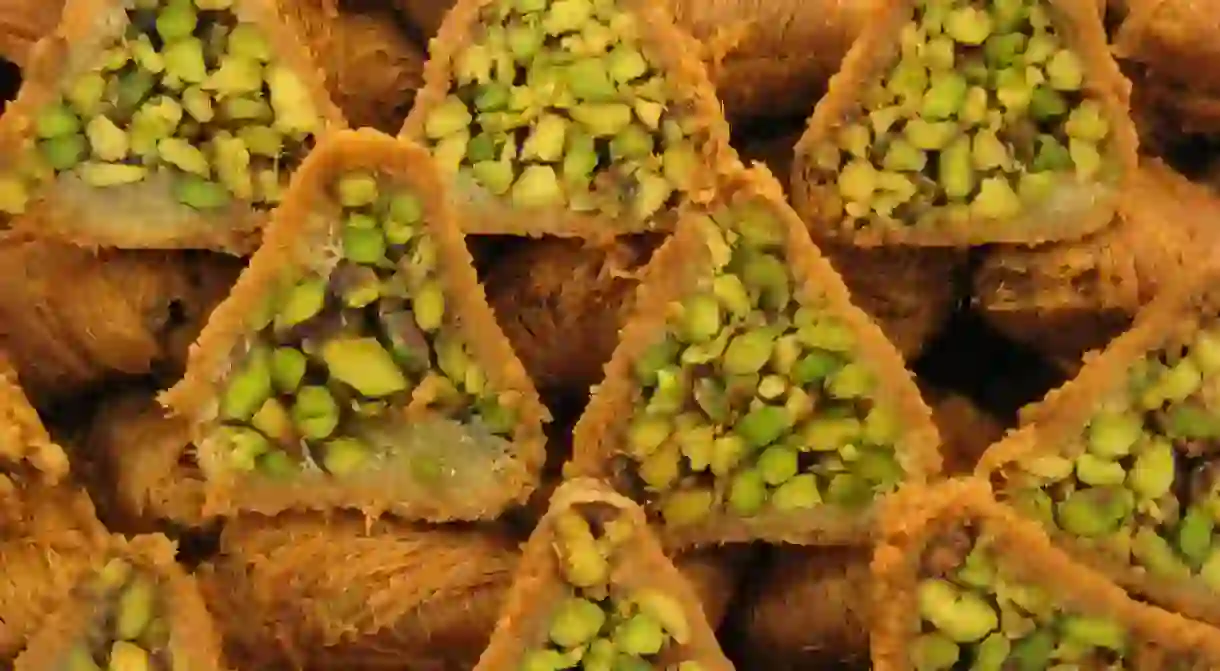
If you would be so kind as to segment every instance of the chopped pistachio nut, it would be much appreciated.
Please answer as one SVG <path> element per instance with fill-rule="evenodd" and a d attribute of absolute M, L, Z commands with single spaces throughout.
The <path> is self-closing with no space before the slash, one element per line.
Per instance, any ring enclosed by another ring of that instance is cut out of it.
<path fill-rule="evenodd" d="M 901 28 L 898 60 L 888 74 L 861 92 L 862 109 L 810 152 L 816 181 L 837 191 L 835 215 L 859 230 L 873 225 L 931 227 L 946 221 L 1011 221 L 1047 199 L 1056 185 L 1073 179 L 1089 185 L 1116 177 L 1105 159 L 1111 128 L 1101 101 L 1088 91 L 1081 57 L 1067 45 L 1051 19 L 1048 0 L 917 0 L 912 19 Z"/>
<path fill-rule="evenodd" d="M 690 640 L 690 623 L 681 602 L 662 588 L 646 588 L 628 592 L 609 583 L 616 551 L 634 531 L 629 521 L 620 517 L 592 521 L 573 509 L 557 517 L 554 523 L 555 547 L 561 572 L 571 591 L 553 606 L 545 642 L 526 651 L 519 665 L 520 671 L 559 671 L 563 669 L 584 669 L 590 671 L 642 671 L 663 668 L 669 671 L 703 671 L 697 662 L 685 661 L 662 667 L 657 658 L 673 645 L 683 645 Z"/>
<path fill-rule="evenodd" d="M 1165 579 L 1195 579 L 1213 591 L 1220 592 L 1220 466 L 1215 458 L 1220 442 L 1220 328 L 1213 325 L 1198 332 L 1184 347 L 1152 352 L 1132 366 L 1126 391 L 1104 402 L 1076 440 L 1062 446 L 1058 454 L 1037 456 L 1014 466 L 1012 484 L 1006 493 L 1021 510 L 1056 530 L 1074 536 L 1121 561 L 1131 563 Z"/>
<path fill-rule="evenodd" d="M 513 398 L 497 390 L 459 331 L 442 282 L 438 246 L 425 225 L 421 203 L 415 195 L 368 172 L 351 172 L 336 180 L 332 194 L 342 210 L 334 230 L 343 258 L 328 271 L 307 271 L 269 298 L 267 307 L 252 318 L 256 333 L 225 381 L 219 398 L 217 438 L 229 449 L 231 468 L 271 475 L 289 474 L 308 463 L 338 478 L 373 467 L 379 454 L 359 429 L 373 423 L 393 421 L 399 410 L 411 402 L 470 428 L 469 435 L 511 439 L 517 423 Z"/>
<path fill-rule="evenodd" d="M 493 195 L 506 197 L 517 208 L 557 207 L 646 223 L 677 203 L 689 189 L 697 166 L 696 129 L 685 102 L 676 100 L 671 82 L 642 41 L 636 17 L 613 0 L 499 0 L 485 7 L 477 37 L 454 58 L 452 87 L 445 99 L 430 110 L 423 125 L 423 140 L 431 146 L 444 168 L 465 174 Z"/>
<path fill-rule="evenodd" d="M 875 378 L 867 363 L 859 360 L 855 332 L 818 300 L 798 295 L 785 253 L 787 231 L 765 206 L 748 204 L 717 213 L 704 226 L 712 264 L 699 289 L 672 305 L 666 333 L 634 363 L 637 399 L 623 439 L 623 451 L 638 463 L 637 473 L 655 510 L 671 525 L 695 524 L 720 509 L 746 518 L 763 512 L 805 510 L 824 504 L 858 508 L 896 487 L 904 476 L 894 448 L 900 432 L 891 409 L 873 400 Z"/>
<path fill-rule="evenodd" d="M 122 559 L 115 558 L 106 563 L 85 587 L 86 597 L 97 602 L 100 606 L 88 634 L 69 646 L 64 652 L 63 668 L 70 671 L 170 671 L 175 665 L 171 656 L 169 623 L 157 579 Z"/>
<path fill-rule="evenodd" d="M 933 537 L 922 554 L 916 598 L 920 621 L 919 634 L 913 638 L 909 652 L 911 667 L 917 671 L 945 671 L 968 668 L 983 671 L 1038 671 L 1070 668 L 1131 669 L 1127 658 L 1130 647 L 1126 627 L 1108 617 L 1064 610 L 1049 591 L 1016 579 L 998 560 L 989 538 L 975 534 L 973 529 L 957 528 Z"/>
<path fill-rule="evenodd" d="M 29 151 L 51 171 L 41 174 L 14 173 L 0 177 L 0 212 L 18 214 L 46 179 L 69 174 L 95 189 L 126 185 L 168 174 L 172 194 L 180 203 L 198 210 L 213 211 L 238 199 L 261 209 L 273 207 L 289 177 L 311 146 L 323 122 L 303 80 L 273 56 L 269 42 L 256 24 L 239 21 L 228 2 L 209 0 L 147 0 L 127 10 L 128 29 L 88 70 L 74 73 L 63 84 L 59 98 L 38 112 Z"/>

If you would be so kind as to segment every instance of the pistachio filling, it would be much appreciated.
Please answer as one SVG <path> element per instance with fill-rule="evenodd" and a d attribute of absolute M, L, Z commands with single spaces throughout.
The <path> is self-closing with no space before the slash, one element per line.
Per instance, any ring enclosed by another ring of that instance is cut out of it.
<path fill-rule="evenodd" d="M 483 366 L 471 354 L 442 280 L 438 244 L 426 228 L 420 200 L 413 194 L 368 172 L 349 172 L 332 184 L 332 194 L 343 212 L 335 230 L 343 258 L 322 261 L 270 295 L 262 312 L 252 316 L 255 335 L 220 391 L 217 436 L 227 447 L 230 468 L 276 476 L 292 474 L 304 466 L 341 477 L 364 471 L 395 450 L 412 452 L 410 477 L 426 485 L 482 453 L 502 453 L 516 425 L 514 402 L 492 384 Z M 406 425 L 414 431 L 409 438 L 387 427 Z"/>
<path fill-rule="evenodd" d="M 1107 159 L 1110 122 L 1101 103 L 1085 91 L 1087 74 L 1080 57 L 1063 42 L 1046 0 L 917 0 L 912 20 L 901 28 L 899 59 L 887 75 L 863 89 L 860 112 L 838 128 L 836 136 L 814 150 L 810 159 L 819 183 L 836 185 L 840 215 L 855 228 L 903 226 L 933 227 L 944 221 L 1011 220 L 1064 195 L 1063 187 L 1083 187 L 1085 192 L 1116 177 Z"/>
<path fill-rule="evenodd" d="M 900 432 L 894 414 L 874 401 L 875 375 L 858 357 L 855 333 L 820 302 L 799 295 L 784 251 L 788 232 L 764 205 L 746 204 L 717 212 L 703 227 L 712 265 L 693 293 L 670 305 L 666 334 L 635 362 L 634 373 L 638 390 L 625 441 L 625 452 L 636 464 L 635 472 L 668 525 L 698 523 L 719 509 L 747 517 L 766 512 L 810 509 L 823 503 L 854 508 L 867 505 L 876 495 L 893 490 L 904 476 L 894 448 Z"/>
<path fill-rule="evenodd" d="M 689 186 L 697 160 L 688 105 L 677 101 L 674 85 L 642 41 L 636 17 L 611 0 L 500 0 L 486 7 L 473 42 L 455 57 L 452 90 L 427 116 L 424 131 L 428 142 L 442 167 L 468 176 L 489 193 L 508 198 L 516 208 L 555 207 L 644 221 L 675 205 Z"/>
<path fill-rule="evenodd" d="M 685 661 L 665 667 L 656 658 L 673 645 L 683 645 L 690 640 L 690 625 L 680 601 L 659 589 L 649 588 L 626 591 L 610 583 L 616 552 L 635 531 L 630 521 L 615 517 L 590 519 L 575 511 L 568 511 L 556 518 L 554 525 L 556 537 L 555 548 L 560 570 L 571 591 L 556 606 L 549 620 L 546 643 L 527 652 L 520 665 L 521 671 L 559 671 L 563 669 L 583 669 L 587 671 L 702 671 L 702 665 L 694 661 Z"/>
<path fill-rule="evenodd" d="M 958 528 L 933 536 L 922 555 L 917 594 L 920 629 L 910 648 L 911 665 L 918 671 L 944 671 L 955 669 L 978 671 L 1114 670 L 1129 668 L 1130 634 L 1121 623 L 1105 617 L 1066 612 L 1046 589 L 1023 582 L 997 562 L 991 539 L 969 528 Z"/>
<path fill-rule="evenodd" d="M 1006 493 L 1023 511 L 1117 559 L 1143 567 L 1152 575 L 1172 579 L 1196 577 L 1213 590 L 1220 591 L 1220 473 L 1214 458 L 1220 441 L 1220 329 L 1213 326 L 1197 333 L 1187 345 L 1153 352 L 1131 366 L 1127 391 L 1110 398 L 1097 411 L 1076 442 L 1064 446 L 1060 456 L 1042 456 L 1017 465 Z"/>
<path fill-rule="evenodd" d="M 37 112 L 28 152 L 19 170 L 0 177 L 0 213 L 23 213 L 35 190 L 53 180 L 97 188 L 131 187 L 145 182 L 167 189 L 179 203 L 195 210 L 215 210 L 236 201 L 267 209 L 278 202 L 290 174 L 310 147 L 322 121 L 306 86 L 292 69 L 278 60 L 259 25 L 238 20 L 227 0 L 128 0 L 125 29 L 88 69 L 69 74 L 58 99 Z"/>
<path fill-rule="evenodd" d="M 88 586 L 89 597 L 102 606 L 92 627 L 83 639 L 70 646 L 65 654 L 64 671 L 169 671 L 176 667 L 170 653 L 170 632 L 162 596 L 155 578 L 145 574 L 122 559 L 113 559 L 103 567 Z"/>

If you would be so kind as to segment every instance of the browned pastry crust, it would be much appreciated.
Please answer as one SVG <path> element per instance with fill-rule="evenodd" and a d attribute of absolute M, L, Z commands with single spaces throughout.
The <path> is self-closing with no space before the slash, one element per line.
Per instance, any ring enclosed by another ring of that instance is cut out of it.
<path fill-rule="evenodd" d="M 765 660 L 766 668 L 787 671 L 824 667 L 833 663 L 867 664 L 872 603 L 870 597 L 871 575 L 869 565 L 871 551 L 865 548 L 807 548 L 783 547 L 773 565 L 758 577 L 739 609 L 745 612 L 744 642 L 752 659 Z"/>
<path fill-rule="evenodd" d="M 1147 66 L 1153 80 L 1175 80 L 1198 93 L 1220 93 L 1220 3 L 1215 0 L 1124 0 L 1125 17 L 1114 38 L 1114 50 L 1117 55 Z"/>
<path fill-rule="evenodd" d="M 524 241 L 496 258 L 483 280 L 489 301 L 505 333 L 530 376 L 542 393 L 562 392 L 583 393 L 602 378 L 603 367 L 612 354 L 633 303 L 639 272 L 659 242 L 654 236 L 634 236 L 598 243 L 556 237 Z"/>
<path fill-rule="evenodd" d="M 0 4 L 0 56 L 20 67 L 24 67 L 36 42 L 44 36 L 52 32 L 59 20 L 64 0 L 3 0 Z"/>
<path fill-rule="evenodd" d="M 11 234 L 0 238 L 0 340 L 29 393 L 38 400 L 85 391 L 111 374 L 142 375 L 158 369 L 182 370 L 189 344 L 197 336 L 209 314 L 227 292 L 241 265 L 238 260 L 222 255 L 145 251 L 94 251 L 60 243 L 30 240 Z"/>
<path fill-rule="evenodd" d="M 1192 268 L 1199 252 L 1215 242 L 1218 233 L 1213 221 L 1220 216 L 1220 198 L 1154 159 L 1145 159 L 1126 193 L 1114 226 L 1082 241 L 1028 248 L 999 248 L 989 253 L 974 277 L 974 304 L 988 321 L 1002 333 L 1051 357 L 1078 360 L 1084 352 L 1101 347 L 1125 329 L 1138 309 Z"/>
<path fill-rule="evenodd" d="M 392 9 L 370 3 L 352 9 L 336 0 L 295 0 L 284 4 L 282 9 L 297 28 L 325 76 L 327 88 L 352 127 L 372 127 L 387 133 L 395 133 L 401 125 L 423 80 L 422 75 L 426 51 L 411 40 L 396 24 Z"/>
<path fill-rule="evenodd" d="M 221 537 L 221 554 L 200 572 L 205 595 L 225 634 L 234 662 L 245 668 L 301 668 L 337 671 L 355 668 L 395 668 L 405 657 L 421 668 L 471 668 L 488 641 L 521 554 L 513 540 L 493 529 L 469 530 L 417 527 L 385 520 L 370 525 L 366 520 L 339 515 L 290 514 L 274 518 L 244 517 L 229 523 Z"/>

